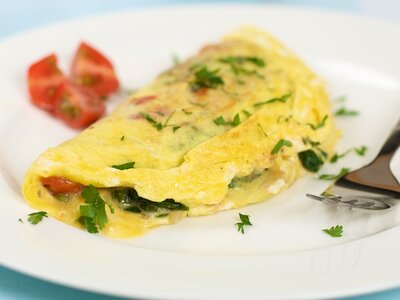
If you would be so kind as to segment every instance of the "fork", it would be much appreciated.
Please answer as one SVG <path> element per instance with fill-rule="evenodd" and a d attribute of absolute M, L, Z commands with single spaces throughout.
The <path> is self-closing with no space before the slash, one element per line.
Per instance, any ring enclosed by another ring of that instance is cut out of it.
<path fill-rule="evenodd" d="M 345 207 L 367 212 L 386 211 L 391 209 L 398 203 L 400 203 L 400 184 L 390 170 L 390 162 L 400 144 L 400 121 L 399 121 L 384 144 L 377 157 L 369 164 L 361 168 L 348 173 L 339 179 L 320 195 L 307 194 L 307 197 L 332 205 L 339 207 Z"/>

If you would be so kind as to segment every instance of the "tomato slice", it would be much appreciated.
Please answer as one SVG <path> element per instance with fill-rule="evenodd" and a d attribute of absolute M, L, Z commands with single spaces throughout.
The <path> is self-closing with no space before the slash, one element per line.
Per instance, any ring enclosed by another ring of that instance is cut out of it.
<path fill-rule="evenodd" d="M 80 184 L 69 180 L 63 177 L 53 176 L 45 178 L 43 177 L 42 176 L 41 181 L 42 185 L 48 189 L 53 195 L 64 194 L 70 194 L 79 192 L 82 188 L 83 186 Z"/>
<path fill-rule="evenodd" d="M 116 91 L 119 87 L 119 82 L 112 64 L 106 57 L 97 50 L 82 41 L 74 57 L 71 69 L 71 73 L 72 81 L 76 84 L 84 87 L 95 92 L 99 97 L 105 97 Z"/>
<path fill-rule="evenodd" d="M 55 106 L 55 116 L 61 119 L 69 126 L 76 129 L 85 128 L 100 118 L 101 118 L 105 111 L 105 106 L 103 102 L 95 93 L 89 90 L 83 89 L 78 86 L 68 82 L 65 83 L 57 100 Z"/>
<path fill-rule="evenodd" d="M 28 82 L 30 97 L 33 103 L 39 107 L 43 109 L 51 112 L 54 110 L 54 106 L 65 79 L 63 75 L 59 69 L 57 65 L 57 57 L 53 54 L 50 55 L 31 65 L 28 70 Z"/>

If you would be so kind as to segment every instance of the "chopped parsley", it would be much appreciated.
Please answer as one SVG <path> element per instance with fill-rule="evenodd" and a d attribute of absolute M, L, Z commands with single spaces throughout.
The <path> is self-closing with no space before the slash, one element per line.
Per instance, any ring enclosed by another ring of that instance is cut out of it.
<path fill-rule="evenodd" d="M 335 111 L 335 115 L 338 116 L 355 116 L 359 114 L 358 112 L 353 110 L 350 110 L 346 109 L 344 106 Z"/>
<path fill-rule="evenodd" d="M 317 130 L 325 126 L 326 120 L 328 119 L 328 115 L 325 115 L 321 121 L 317 124 L 315 125 L 310 123 L 306 124 L 309 125 L 313 130 Z"/>
<path fill-rule="evenodd" d="M 258 128 L 260 129 L 264 136 L 264 137 L 268 137 L 268 136 L 264 129 L 261 125 L 260 123 L 257 123 Z"/>
<path fill-rule="evenodd" d="M 20 217 L 18 220 L 19 223 L 24 223 L 22 219 Z"/>
<path fill-rule="evenodd" d="M 280 140 L 279 140 L 272 150 L 271 153 L 272 154 L 277 154 L 280 150 L 281 148 L 285 146 L 287 147 L 291 147 L 292 145 L 292 143 L 291 142 L 287 140 L 282 139 Z"/>
<path fill-rule="evenodd" d="M 182 127 L 180 126 L 174 126 L 173 129 L 173 133 L 174 133 L 179 129 Z"/>
<path fill-rule="evenodd" d="M 242 110 L 242 112 L 248 119 L 252 114 L 250 112 L 246 110 Z"/>
<path fill-rule="evenodd" d="M 341 154 L 335 153 L 333 157 L 331 158 L 330 162 L 333 163 L 337 162 L 340 158 L 342 158 L 352 151 L 353 150 L 354 150 L 356 154 L 360 156 L 364 156 L 367 150 L 367 147 L 363 145 L 363 146 L 356 148 L 358 147 L 348 149 L 348 150 Z"/>
<path fill-rule="evenodd" d="M 335 153 L 330 160 L 331 163 L 335 163 L 340 159 L 344 157 L 349 153 L 350 153 L 352 149 L 350 149 L 340 154 L 339 153 Z"/>
<path fill-rule="evenodd" d="M 233 64 L 242 64 L 246 62 L 252 63 L 258 67 L 265 67 L 266 65 L 265 61 L 262 59 L 257 57 L 239 56 L 230 56 L 219 59 L 219 61 L 222 63 Z"/>
<path fill-rule="evenodd" d="M 121 136 L 120 141 L 124 141 L 125 137 L 126 136 Z"/>
<path fill-rule="evenodd" d="M 169 115 L 167 119 L 164 123 L 158 122 L 152 118 L 149 114 L 142 112 L 140 112 L 140 115 L 143 117 L 150 123 L 159 131 L 160 131 L 164 128 L 170 126 L 168 123 L 172 116 L 174 112 L 173 112 Z"/>
<path fill-rule="evenodd" d="M 244 234 L 244 226 L 252 226 L 252 222 L 251 224 L 249 215 L 246 215 L 239 213 L 239 217 L 241 222 L 236 223 L 235 225 L 237 226 L 238 232 L 242 232 L 240 233 Z"/>
<path fill-rule="evenodd" d="M 107 205 L 111 213 L 114 213 L 114 208 L 110 205 L 105 202 L 101 197 L 97 189 L 92 185 L 90 185 L 82 191 L 81 195 L 85 201 L 86 205 L 80 205 L 80 215 L 79 222 L 86 228 L 89 233 L 97 233 L 104 228 L 108 220 L 105 207 Z"/>
<path fill-rule="evenodd" d="M 319 179 L 324 180 L 337 180 L 349 173 L 350 169 L 348 168 L 342 168 L 338 174 L 321 174 L 319 177 Z"/>
<path fill-rule="evenodd" d="M 230 125 L 234 127 L 238 126 L 241 122 L 239 114 L 236 114 L 233 119 L 232 121 L 227 121 L 223 118 L 225 117 L 220 116 L 213 120 L 214 123 L 219 126 L 222 125 Z"/>
<path fill-rule="evenodd" d="M 230 56 L 222 58 L 221 59 L 220 57 L 219 62 L 226 64 L 228 64 L 231 68 L 234 74 L 237 76 L 241 74 L 247 75 L 249 76 L 254 75 L 260 78 L 264 78 L 263 75 L 259 74 L 256 70 L 250 70 L 243 67 L 244 62 L 245 63 L 249 63 L 253 64 L 257 67 L 263 68 L 267 64 L 265 64 L 264 60 L 261 59 L 256 57 L 236 56 Z"/>
<path fill-rule="evenodd" d="M 332 228 L 326 229 L 321 230 L 326 233 L 332 237 L 342 237 L 343 231 L 343 226 L 339 225 L 337 225 L 335 226 L 330 227 Z"/>
<path fill-rule="evenodd" d="M 37 212 L 35 212 L 28 215 L 27 221 L 34 225 L 35 225 L 42 221 L 44 217 L 48 218 L 47 212 L 41 211 Z"/>
<path fill-rule="evenodd" d="M 316 147 L 320 145 L 320 142 L 311 140 L 309 137 L 305 137 L 307 138 L 302 138 L 303 143 L 306 145 L 311 145 L 312 147 Z"/>
<path fill-rule="evenodd" d="M 214 70 L 210 70 L 205 67 L 206 66 L 201 66 L 195 73 L 195 81 L 191 82 L 190 85 L 191 89 L 193 92 L 197 92 L 199 90 L 204 88 L 209 89 L 214 89 L 219 88 L 217 87 L 224 84 L 224 83 L 223 79 L 219 76 L 218 75 L 219 69 Z"/>
<path fill-rule="evenodd" d="M 355 152 L 360 156 L 364 156 L 368 148 L 364 145 L 358 148 L 354 148 Z"/>
<path fill-rule="evenodd" d="M 135 162 L 129 162 L 122 164 L 118 165 L 114 165 L 111 167 L 119 170 L 124 170 L 134 168 L 135 164 Z"/>
<path fill-rule="evenodd" d="M 278 102 L 283 103 L 284 103 L 291 97 L 291 93 L 288 93 L 280 97 L 276 97 L 265 101 L 255 103 L 253 106 L 256 107 L 260 107 L 264 105 Z"/>
<path fill-rule="evenodd" d="M 321 167 L 324 163 L 324 162 L 313 150 L 309 149 L 298 153 L 298 156 L 301 162 L 303 167 L 307 170 L 311 172 L 318 172 Z"/>

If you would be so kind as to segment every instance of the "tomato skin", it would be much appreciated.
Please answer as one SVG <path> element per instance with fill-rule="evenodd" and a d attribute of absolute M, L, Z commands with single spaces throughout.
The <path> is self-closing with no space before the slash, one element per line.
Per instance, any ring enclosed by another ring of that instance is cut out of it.
<path fill-rule="evenodd" d="M 103 102 L 94 92 L 82 88 L 69 82 L 66 82 L 63 87 L 56 101 L 54 115 L 63 121 L 69 126 L 76 129 L 85 128 L 103 116 L 105 110 L 105 106 Z"/>
<path fill-rule="evenodd" d="M 71 66 L 71 76 L 72 82 L 85 88 L 95 92 L 99 97 L 107 97 L 119 88 L 119 83 L 112 63 L 102 54 L 97 50 L 86 43 L 82 42 L 79 47 L 76 53 Z"/>
<path fill-rule="evenodd" d="M 41 177 L 41 182 L 43 186 L 47 188 L 53 195 L 66 194 L 71 194 L 78 193 L 83 187 L 84 186 L 80 184 L 69 180 L 63 177 L 53 176 L 45 178 L 46 177 Z"/>
<path fill-rule="evenodd" d="M 31 101 L 40 108 L 50 112 L 54 111 L 54 106 L 65 79 L 62 73 L 57 66 L 57 57 L 53 54 L 51 54 L 31 65 L 28 70 L 28 85 Z"/>

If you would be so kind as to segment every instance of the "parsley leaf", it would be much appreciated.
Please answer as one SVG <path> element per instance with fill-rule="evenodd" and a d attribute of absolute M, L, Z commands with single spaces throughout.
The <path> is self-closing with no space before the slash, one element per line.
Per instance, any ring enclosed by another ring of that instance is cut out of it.
<path fill-rule="evenodd" d="M 313 147 L 319 146 L 320 144 L 321 143 L 317 141 L 317 142 L 312 140 L 308 137 L 304 138 L 302 138 L 302 140 L 304 144 L 304 145 L 308 145 L 308 144 L 312 146 Z"/>
<path fill-rule="evenodd" d="M 48 218 L 47 212 L 41 211 L 37 212 L 35 212 L 28 215 L 27 221 L 34 225 L 35 225 L 42 221 L 44 217 Z"/>
<path fill-rule="evenodd" d="M 124 141 L 125 137 L 126 136 L 121 136 L 120 141 Z"/>
<path fill-rule="evenodd" d="M 344 157 L 349 153 L 350 153 L 352 149 L 350 149 L 340 154 L 339 153 L 335 153 L 330 160 L 331 163 L 336 163 L 339 159 Z"/>
<path fill-rule="evenodd" d="M 135 164 L 135 162 L 129 162 L 122 164 L 118 165 L 114 165 L 111 167 L 119 170 L 124 170 L 134 168 Z"/>
<path fill-rule="evenodd" d="M 335 180 L 339 179 L 349 173 L 350 169 L 348 168 L 342 168 L 338 174 L 321 174 L 319 177 L 319 179 L 324 180 Z"/>
<path fill-rule="evenodd" d="M 246 62 L 252 63 L 258 67 L 265 67 L 266 65 L 265 61 L 262 59 L 257 57 L 237 56 L 230 56 L 219 59 L 219 61 L 222 63 L 233 64 L 242 64 Z"/>
<path fill-rule="evenodd" d="M 315 125 L 310 123 L 306 124 L 309 125 L 313 130 L 317 130 L 325 126 L 326 120 L 328 119 L 328 115 L 325 115 L 323 119 L 319 123 Z"/>
<path fill-rule="evenodd" d="M 354 148 L 355 152 L 360 156 L 364 156 L 368 148 L 364 145 L 358 148 Z"/>
<path fill-rule="evenodd" d="M 161 122 L 158 122 L 152 118 L 149 114 L 142 112 L 140 112 L 140 115 L 143 117 L 150 123 L 159 131 L 160 131 L 164 128 L 168 126 L 169 126 L 168 123 L 172 116 L 174 112 L 174 110 L 168 117 L 166 121 L 165 121 L 163 125 Z"/>
<path fill-rule="evenodd" d="M 287 140 L 286 140 L 283 139 L 279 140 L 272 150 L 271 153 L 272 154 L 277 154 L 280 150 L 281 148 L 285 146 L 290 147 L 292 146 L 292 143 L 291 142 Z"/>
<path fill-rule="evenodd" d="M 298 156 L 304 168 L 309 171 L 314 172 L 318 172 L 321 167 L 324 163 L 323 161 L 313 150 L 309 149 L 298 153 Z"/>
<path fill-rule="evenodd" d="M 343 231 L 343 226 L 339 225 L 335 225 L 337 226 L 332 226 L 331 228 L 327 229 L 323 229 L 322 231 L 333 237 L 342 237 Z"/>
<path fill-rule="evenodd" d="M 242 111 L 244 115 L 248 118 L 252 115 L 249 111 L 243 109 Z"/>
<path fill-rule="evenodd" d="M 277 102 L 284 103 L 291 97 L 291 93 L 288 93 L 280 97 L 276 97 L 271 99 L 253 104 L 254 107 L 259 107 L 264 105 L 273 103 Z"/>
<path fill-rule="evenodd" d="M 109 208 L 111 213 L 114 213 L 114 208 L 110 205 L 105 202 L 101 197 L 97 189 L 92 185 L 90 185 L 82 191 L 81 195 L 87 204 L 88 205 L 80 205 L 80 213 L 81 217 L 80 220 L 86 228 L 89 233 L 98 233 L 98 229 L 103 229 L 108 221 L 108 219 L 105 208 L 106 204 Z"/>
<path fill-rule="evenodd" d="M 207 69 L 207 67 L 203 66 L 200 69 L 195 72 L 195 81 L 190 83 L 191 89 L 194 93 L 195 92 L 203 88 L 215 89 L 219 86 L 224 84 L 224 82 L 222 78 L 218 76 L 219 69 L 213 70 L 212 71 Z"/>
<path fill-rule="evenodd" d="M 344 107 L 343 107 L 339 108 L 339 109 L 335 111 L 335 115 L 338 116 L 355 116 L 359 114 L 357 111 L 352 110 L 348 110 Z"/>
<path fill-rule="evenodd" d="M 238 232 L 242 232 L 240 233 L 244 234 L 244 226 L 252 226 L 252 222 L 251 224 L 249 215 L 246 215 L 239 213 L 239 215 L 241 222 L 236 223 L 235 225 L 237 225 Z"/>
<path fill-rule="evenodd" d="M 179 129 L 182 127 L 180 126 L 174 126 L 173 129 L 173 133 L 174 133 Z"/>
<path fill-rule="evenodd" d="M 232 121 L 227 121 L 223 118 L 225 117 L 220 116 L 213 120 L 214 123 L 219 126 L 220 125 L 230 125 L 234 127 L 238 126 L 241 122 L 239 114 L 236 114 L 233 119 Z"/>

